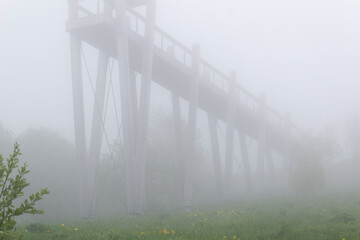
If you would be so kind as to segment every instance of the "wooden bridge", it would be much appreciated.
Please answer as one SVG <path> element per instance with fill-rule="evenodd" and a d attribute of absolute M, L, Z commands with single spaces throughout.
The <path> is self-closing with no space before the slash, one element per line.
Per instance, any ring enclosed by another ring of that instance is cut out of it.
<path fill-rule="evenodd" d="M 177 132 L 178 155 L 185 163 L 185 177 L 183 195 L 183 207 L 190 207 L 192 203 L 192 166 L 195 156 L 197 113 L 198 108 L 204 110 L 208 115 L 214 165 L 218 197 L 222 198 L 225 187 L 231 181 L 233 163 L 234 140 L 236 129 L 238 134 L 248 189 L 252 189 L 251 176 L 245 136 L 258 140 L 258 153 L 257 166 L 259 173 L 263 175 L 266 156 L 270 159 L 269 152 L 273 150 L 283 155 L 286 162 L 290 144 L 300 131 L 291 122 L 289 117 L 284 117 L 266 104 L 265 96 L 256 97 L 237 84 L 235 72 L 224 74 L 202 58 L 200 54 L 200 46 L 195 44 L 191 50 L 155 25 L 156 5 L 155 0 L 118 0 L 99 2 L 94 12 L 75 0 L 69 0 L 69 18 L 66 27 L 70 35 L 74 108 L 76 151 L 81 168 L 82 183 L 81 204 L 84 215 L 92 215 L 96 165 L 99 160 L 102 133 L 107 69 L 111 57 L 118 62 L 122 121 L 123 123 L 124 155 L 126 159 L 127 203 L 129 213 L 138 213 L 144 210 L 145 187 L 144 182 L 147 136 L 149 121 L 149 108 L 152 80 L 172 92 L 172 103 L 178 129 L 180 125 L 180 97 L 189 102 L 187 141 L 182 140 Z M 89 151 L 86 144 L 81 62 L 81 42 L 87 43 L 100 51 L 99 57 L 93 117 Z M 219 145 L 216 124 L 219 120 L 227 123 L 225 169 L 221 169 Z M 141 84 L 140 99 L 138 103 L 134 72 L 141 73 Z M 135 9 L 140 6 L 146 8 L 146 14 L 142 15 Z"/>

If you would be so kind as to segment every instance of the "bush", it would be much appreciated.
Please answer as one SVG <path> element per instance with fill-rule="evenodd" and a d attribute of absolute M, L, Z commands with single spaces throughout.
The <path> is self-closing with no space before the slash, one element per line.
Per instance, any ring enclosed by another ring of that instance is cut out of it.
<path fill-rule="evenodd" d="M 324 182 L 325 178 L 324 173 L 324 168 L 321 160 L 323 153 L 318 150 L 318 142 L 314 139 L 310 137 L 305 137 L 299 141 L 296 147 L 292 150 L 293 156 L 293 160 L 295 160 L 295 167 L 292 172 L 291 180 L 291 184 L 294 190 L 301 194 L 312 194 L 317 193 L 322 189 Z"/>
<path fill-rule="evenodd" d="M 20 161 L 27 162 L 31 171 L 27 176 L 27 180 L 32 184 L 26 189 L 25 194 L 35 192 L 46 183 L 46 186 L 50 189 L 57 189 L 44 199 L 37 204 L 38 208 L 46 210 L 46 214 L 42 216 L 31 216 L 19 219 L 19 222 L 37 222 L 76 218 L 80 217 L 78 194 L 79 190 L 78 181 L 78 170 L 75 157 L 75 149 L 72 143 L 61 136 L 58 132 L 42 127 L 40 128 L 29 128 L 17 137 L 17 141 L 21 143 L 21 149 L 22 155 Z"/>
<path fill-rule="evenodd" d="M 31 223 L 33 224 L 29 224 L 26 228 L 27 231 L 29 232 L 36 233 L 40 233 L 45 232 L 49 230 L 49 227 L 43 224 L 39 223 Z"/>
<path fill-rule="evenodd" d="M 15 144 L 13 152 L 5 162 L 1 154 L 0 157 L 0 239 L 18 239 L 17 235 L 14 232 L 16 222 L 14 218 L 26 214 L 43 214 L 44 210 L 39 210 L 34 207 L 36 202 L 42 199 L 44 195 L 49 193 L 48 189 L 44 188 L 39 192 L 32 194 L 24 200 L 18 203 L 19 199 L 24 195 L 24 189 L 30 185 L 25 178 L 25 176 L 29 171 L 26 163 L 20 167 L 18 158 L 21 154 L 19 148 L 19 144 Z M 18 204 L 14 204 L 16 200 Z"/>

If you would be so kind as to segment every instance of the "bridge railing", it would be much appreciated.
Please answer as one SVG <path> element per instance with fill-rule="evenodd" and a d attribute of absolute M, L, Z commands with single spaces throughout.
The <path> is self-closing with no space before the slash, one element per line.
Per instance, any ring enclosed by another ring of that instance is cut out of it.
<path fill-rule="evenodd" d="M 145 28 L 146 26 L 144 17 L 139 13 L 135 11 L 128 9 L 127 13 L 127 18 L 130 29 L 142 36 L 145 36 Z"/>
<path fill-rule="evenodd" d="M 286 122 L 283 116 L 278 113 L 278 112 L 271 108 L 272 107 L 267 106 L 266 117 L 266 118 L 275 128 L 284 129 L 285 129 L 286 123 Z"/>
<path fill-rule="evenodd" d="M 239 104 L 240 103 L 242 107 L 246 107 L 250 110 L 255 113 L 258 111 L 259 107 L 259 102 L 258 98 L 243 88 L 238 85 L 236 85 L 236 97 L 238 100 L 237 104 Z"/>
<path fill-rule="evenodd" d="M 155 26 L 154 31 L 154 45 L 164 52 L 167 53 L 170 49 L 174 55 L 173 55 L 175 59 L 186 67 L 190 69 L 192 62 L 192 54 L 191 50 L 187 48 L 164 31 L 158 27 Z M 139 13 L 131 9 L 128 9 L 127 14 L 128 16 L 130 29 L 134 31 L 143 37 L 145 34 L 145 17 Z"/>
<path fill-rule="evenodd" d="M 171 48 L 175 58 L 179 63 L 183 64 L 186 68 L 191 69 L 192 61 L 192 51 L 164 31 L 157 27 L 155 27 L 154 38 L 154 45 L 166 53 Z M 228 94 L 230 85 L 228 76 L 218 70 L 205 60 L 200 59 L 199 73 L 202 78 L 208 81 L 215 86 Z M 259 106 L 259 102 L 258 98 L 238 85 L 236 85 L 236 98 L 239 103 L 253 112 L 257 112 Z M 130 29 L 142 36 L 145 36 L 145 17 L 139 13 L 131 9 L 128 9 L 128 16 Z M 267 106 L 266 114 L 266 118 L 275 128 L 284 128 L 285 124 L 284 119 L 279 113 Z"/>
<path fill-rule="evenodd" d="M 226 92 L 230 91 L 229 90 L 229 81 L 227 76 L 216 69 L 207 62 L 205 60 L 201 59 L 200 62 L 200 67 L 199 72 L 200 76 L 204 78 L 206 80 L 220 89 Z"/>

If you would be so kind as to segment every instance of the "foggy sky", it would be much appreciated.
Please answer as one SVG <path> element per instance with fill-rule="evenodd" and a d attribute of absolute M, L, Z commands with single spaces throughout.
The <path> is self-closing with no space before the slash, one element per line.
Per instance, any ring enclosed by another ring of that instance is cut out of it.
<path fill-rule="evenodd" d="M 316 130 L 325 125 L 333 126 L 342 131 L 346 120 L 351 117 L 353 113 L 360 112 L 360 2 L 356 0 L 245 0 L 158 0 L 157 24 L 190 48 L 193 43 L 200 43 L 202 57 L 226 73 L 233 69 L 237 71 L 238 83 L 257 96 L 265 91 L 269 105 L 282 113 L 290 112 L 295 123 L 305 129 L 310 128 Z M 58 131 L 68 138 L 73 139 L 73 123 L 72 94 L 70 72 L 69 37 L 65 29 L 65 22 L 67 18 L 67 0 L 0 0 L 0 121 L 8 128 L 18 133 L 29 127 L 47 126 Z"/>

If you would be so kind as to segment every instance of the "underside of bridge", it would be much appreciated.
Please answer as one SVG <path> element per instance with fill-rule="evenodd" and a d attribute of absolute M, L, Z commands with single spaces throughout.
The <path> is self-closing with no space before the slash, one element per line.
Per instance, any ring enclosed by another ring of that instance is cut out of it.
<path fill-rule="evenodd" d="M 248 191 L 252 190 L 251 174 L 246 143 L 246 135 L 258 141 L 258 172 L 263 176 L 265 160 L 271 161 L 271 150 L 281 153 L 286 161 L 294 130 L 289 118 L 283 117 L 267 105 L 265 96 L 255 97 L 236 83 L 236 73 L 223 74 L 200 57 L 200 45 L 195 44 L 190 50 L 155 25 L 156 7 L 156 0 L 124 0 L 104 1 L 102 10 L 95 14 L 75 0 L 69 0 L 69 19 L 66 26 L 70 36 L 73 95 L 76 151 L 76 157 L 79 164 L 81 186 L 80 195 L 80 208 L 84 217 L 91 217 L 94 213 L 96 167 L 99 161 L 103 130 L 104 107 L 108 64 L 111 58 L 117 60 L 119 75 L 121 111 L 123 127 L 122 135 L 124 142 L 123 150 L 126 166 L 126 188 L 127 208 L 129 213 L 141 213 L 146 209 L 145 192 L 145 169 L 151 88 L 152 80 L 171 92 L 177 137 L 178 154 L 179 161 L 184 161 L 183 206 L 189 209 L 192 205 L 192 193 L 193 165 L 196 155 L 196 134 L 198 109 L 204 110 L 208 116 L 217 193 L 219 200 L 225 196 L 232 179 L 234 143 L 234 138 L 238 135 Z M 82 42 L 88 43 L 99 51 L 95 96 L 89 148 L 86 144 L 84 104 L 82 76 Z M 225 166 L 222 170 L 217 127 L 218 120 L 226 123 L 226 147 Z M 181 98 L 189 102 L 186 139 L 182 139 L 179 132 L 181 121 L 180 102 Z M 134 72 L 141 73 L 141 85 L 139 99 L 137 95 Z M 146 9 L 144 16 L 135 10 L 140 6 Z"/>

